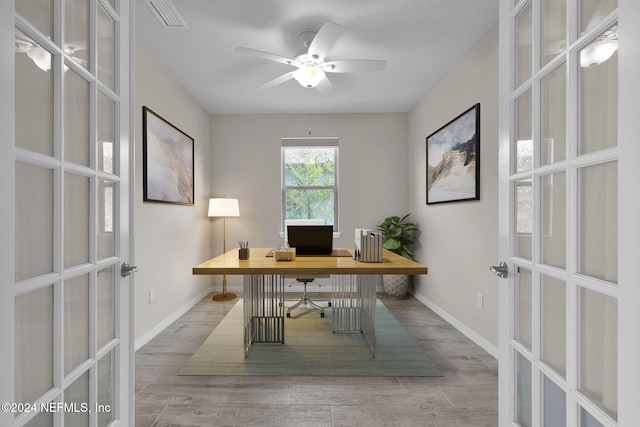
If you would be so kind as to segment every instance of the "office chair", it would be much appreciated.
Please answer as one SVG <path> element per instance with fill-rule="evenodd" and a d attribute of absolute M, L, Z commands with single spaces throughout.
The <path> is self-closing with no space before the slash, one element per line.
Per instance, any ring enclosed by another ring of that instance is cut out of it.
<path fill-rule="evenodd" d="M 291 318 L 291 312 L 303 305 L 304 305 L 307 310 L 312 310 L 319 311 L 321 317 L 325 317 L 324 308 L 312 300 L 307 293 L 307 284 L 313 282 L 315 278 L 325 278 L 331 276 L 326 276 L 307 277 L 287 276 L 284 278 L 293 278 L 299 283 L 303 283 L 303 296 L 293 305 L 287 308 L 286 316 Z M 324 225 L 326 224 L 325 220 L 319 219 L 290 219 L 284 221 L 284 241 L 288 243 L 287 226 L 292 225 Z M 328 303 L 328 307 L 331 307 L 331 302 L 329 299 Z"/>

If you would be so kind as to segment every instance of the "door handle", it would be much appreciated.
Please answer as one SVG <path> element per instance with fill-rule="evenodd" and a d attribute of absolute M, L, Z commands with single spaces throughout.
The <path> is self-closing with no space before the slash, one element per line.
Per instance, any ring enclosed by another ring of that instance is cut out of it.
<path fill-rule="evenodd" d="M 137 270 L 137 266 L 131 266 L 127 263 L 129 262 L 124 262 L 121 267 L 121 275 L 122 277 L 126 277 L 130 275 L 132 272 L 136 272 Z"/>
<path fill-rule="evenodd" d="M 508 276 L 508 266 L 506 262 L 502 261 L 498 266 L 492 266 L 490 267 L 490 271 L 494 272 L 499 278 L 507 278 Z"/>

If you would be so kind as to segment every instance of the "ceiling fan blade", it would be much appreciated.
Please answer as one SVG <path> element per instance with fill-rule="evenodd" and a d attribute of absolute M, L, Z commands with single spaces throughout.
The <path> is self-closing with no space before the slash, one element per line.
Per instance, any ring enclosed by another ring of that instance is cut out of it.
<path fill-rule="evenodd" d="M 326 21 L 317 33 L 310 44 L 308 50 L 308 55 L 315 59 L 320 60 L 325 58 L 339 36 L 343 27 L 330 21 Z"/>
<path fill-rule="evenodd" d="M 76 41 L 72 42 L 66 43 L 64 45 L 64 49 L 66 53 L 71 54 L 75 53 L 76 51 L 85 50 L 87 49 L 87 42 L 85 41 Z"/>
<path fill-rule="evenodd" d="M 335 91 L 333 86 L 330 81 L 326 76 L 325 78 L 321 80 L 319 84 L 315 87 L 321 94 L 326 95 L 330 95 L 334 94 Z"/>
<path fill-rule="evenodd" d="M 288 65 L 292 65 L 293 59 L 274 54 L 257 50 L 244 47 L 236 47 L 236 51 L 243 53 L 248 54 L 255 56 L 272 61 Z"/>
<path fill-rule="evenodd" d="M 16 52 L 26 53 L 30 50 L 36 46 L 32 43 L 28 41 L 15 38 L 15 48 Z"/>
<path fill-rule="evenodd" d="M 265 83 L 258 88 L 260 89 L 268 89 L 283 83 L 293 78 L 293 75 L 294 71 L 287 73 Z"/>
<path fill-rule="evenodd" d="M 609 12 L 611 12 L 610 5 L 606 2 L 600 3 L 589 20 L 589 21 L 584 29 L 587 30 L 591 28 L 597 24 L 606 17 Z"/>
<path fill-rule="evenodd" d="M 367 72 L 370 71 L 383 71 L 386 67 L 386 61 L 382 60 L 339 60 L 335 61 L 332 61 L 325 63 L 323 68 L 325 72 L 338 73 Z"/>

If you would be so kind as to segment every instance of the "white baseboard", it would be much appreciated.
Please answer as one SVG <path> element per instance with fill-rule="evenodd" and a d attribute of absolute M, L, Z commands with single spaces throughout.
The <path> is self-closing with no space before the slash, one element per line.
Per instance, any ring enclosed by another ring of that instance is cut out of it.
<path fill-rule="evenodd" d="M 213 288 L 209 288 L 188 302 L 158 324 L 153 328 L 134 341 L 134 352 L 139 349 L 155 337 L 172 323 L 179 318 L 202 300 L 207 295 L 213 291 Z"/>
<path fill-rule="evenodd" d="M 486 351 L 492 356 L 497 359 L 499 358 L 499 348 L 494 345 L 444 310 L 427 298 L 419 294 L 415 294 L 411 292 L 414 297 L 453 326 L 464 335 Z"/>

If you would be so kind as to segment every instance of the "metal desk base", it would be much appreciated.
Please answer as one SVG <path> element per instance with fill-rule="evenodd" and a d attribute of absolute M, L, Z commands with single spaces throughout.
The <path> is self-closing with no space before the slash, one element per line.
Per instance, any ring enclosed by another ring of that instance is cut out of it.
<path fill-rule="evenodd" d="M 280 275 L 244 275 L 244 347 L 245 358 L 252 343 L 279 343 L 284 344 L 284 321 L 285 317 L 284 296 L 284 277 Z M 332 281 L 332 312 L 334 333 L 363 333 L 374 358 L 376 351 L 375 321 L 376 305 L 376 275 L 331 275 Z"/>
<path fill-rule="evenodd" d="M 251 275 L 244 277 L 244 297 L 243 306 L 244 344 L 245 358 L 252 343 L 279 343 L 284 344 L 284 321 L 285 317 L 284 296 L 284 278 L 280 275 Z"/>
<path fill-rule="evenodd" d="M 376 275 L 332 275 L 332 293 L 333 325 L 334 333 L 363 333 L 366 340 L 370 347 L 373 357 L 375 357 L 376 351 L 375 319 L 376 311 Z"/>

